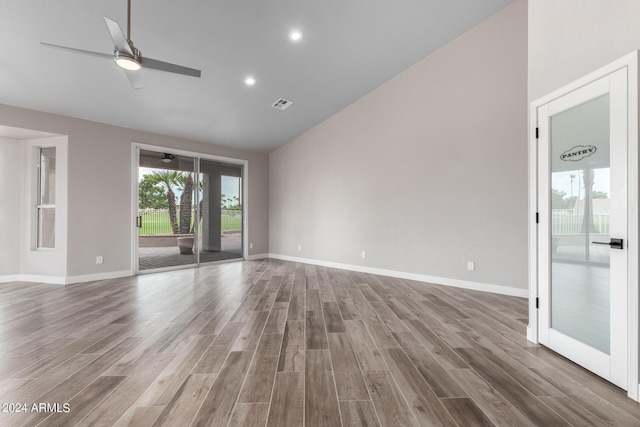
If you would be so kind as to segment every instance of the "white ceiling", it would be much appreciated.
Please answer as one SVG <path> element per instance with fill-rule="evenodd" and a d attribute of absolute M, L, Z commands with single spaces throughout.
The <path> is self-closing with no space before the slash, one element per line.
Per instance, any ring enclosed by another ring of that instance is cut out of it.
<path fill-rule="evenodd" d="M 203 70 L 201 79 L 143 69 L 144 89 L 133 90 L 124 74 L 112 61 L 57 50 L 40 45 L 40 41 L 110 54 L 113 47 L 102 16 L 107 16 L 119 22 L 126 32 L 126 0 L 31 0 L 2 2 L 0 18 L 0 103 L 102 122 L 125 127 L 234 147 L 268 152 L 289 141 L 322 121 L 504 7 L 514 0 L 380 0 L 133 0 L 131 38 L 144 56 Z M 270 106 L 280 96 L 295 102 L 284 112 Z M 303 32 L 303 39 L 295 44 L 288 39 L 288 32 L 295 27 Z M 246 87 L 242 81 L 250 74 L 258 80 L 254 87 Z"/>

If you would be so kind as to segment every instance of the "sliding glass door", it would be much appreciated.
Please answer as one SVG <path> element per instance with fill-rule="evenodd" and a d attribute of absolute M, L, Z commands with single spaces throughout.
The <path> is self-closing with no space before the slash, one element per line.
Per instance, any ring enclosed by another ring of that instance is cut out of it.
<path fill-rule="evenodd" d="M 243 221 L 242 166 L 186 156 L 141 149 L 139 153 L 138 182 L 138 211 L 136 221 L 138 233 L 138 271 L 174 268 L 224 260 L 243 259 Z"/>
<path fill-rule="evenodd" d="M 200 159 L 200 177 L 201 181 L 199 202 L 201 210 L 199 253 L 200 262 L 206 262 L 242 258 L 243 250 L 242 243 L 243 239 L 242 206 L 242 166 L 221 163 L 215 161 Z"/>
<path fill-rule="evenodd" d="M 196 210 L 194 203 L 196 158 L 144 150 L 140 150 L 138 182 L 138 271 L 197 264 L 194 248 L 194 222 Z"/>

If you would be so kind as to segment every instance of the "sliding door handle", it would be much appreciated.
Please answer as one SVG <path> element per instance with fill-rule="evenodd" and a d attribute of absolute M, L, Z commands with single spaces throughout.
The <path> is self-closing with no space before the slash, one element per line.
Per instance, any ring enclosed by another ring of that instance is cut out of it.
<path fill-rule="evenodd" d="M 608 245 L 609 246 L 613 249 L 622 249 L 624 248 L 623 243 L 623 239 L 617 238 L 612 238 L 611 237 L 610 242 L 592 242 L 592 244 L 604 245 Z"/>

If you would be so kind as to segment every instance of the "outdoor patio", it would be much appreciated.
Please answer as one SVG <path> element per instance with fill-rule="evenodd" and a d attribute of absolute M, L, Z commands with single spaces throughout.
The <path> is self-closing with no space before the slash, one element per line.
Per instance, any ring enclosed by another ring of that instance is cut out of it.
<path fill-rule="evenodd" d="M 163 247 L 141 247 L 138 249 L 139 259 L 139 271 L 193 264 L 197 263 L 195 254 L 180 254 L 179 250 L 177 246 Z M 223 234 L 221 238 L 221 251 L 211 252 L 199 252 L 200 263 L 204 263 L 242 258 L 242 242 L 240 233 Z"/>

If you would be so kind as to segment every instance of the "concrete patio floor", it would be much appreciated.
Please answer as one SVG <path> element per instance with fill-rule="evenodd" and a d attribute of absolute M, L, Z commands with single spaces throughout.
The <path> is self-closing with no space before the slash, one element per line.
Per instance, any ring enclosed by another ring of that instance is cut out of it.
<path fill-rule="evenodd" d="M 140 271 L 162 268 L 196 264 L 196 258 L 195 254 L 180 254 L 179 250 L 177 246 L 172 246 L 168 247 L 138 247 L 139 267 Z M 241 234 L 222 235 L 221 251 L 213 252 L 200 252 L 199 257 L 201 261 L 198 262 L 203 263 L 242 258 L 242 243 Z"/>

